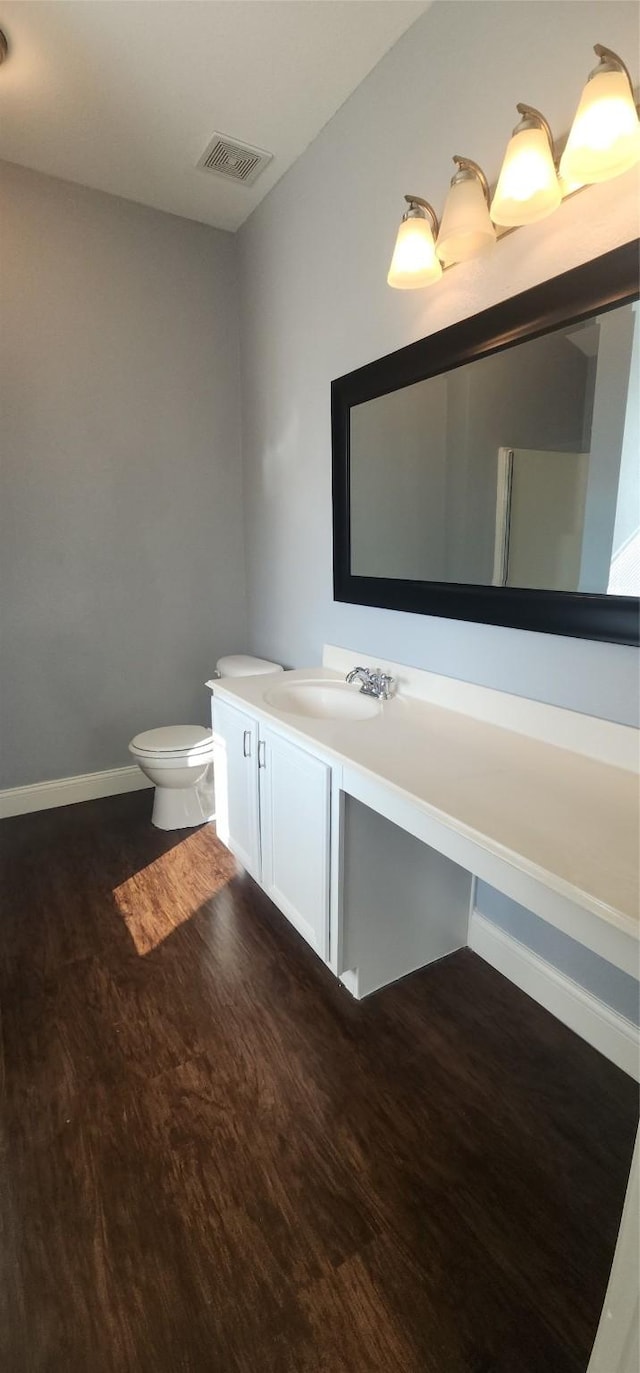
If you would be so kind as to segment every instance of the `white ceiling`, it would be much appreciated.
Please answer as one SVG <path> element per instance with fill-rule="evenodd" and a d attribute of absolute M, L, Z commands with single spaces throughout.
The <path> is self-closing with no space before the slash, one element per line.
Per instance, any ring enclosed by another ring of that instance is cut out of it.
<path fill-rule="evenodd" d="M 237 228 L 404 31 L 428 8 L 429 0 L 181 0 L 13 0 L 0 2 L 0 24 L 7 36 L 11 53 L 0 71 L 0 157 L 231 231 Z M 275 157 L 252 188 L 224 180 L 195 167 L 214 131 L 272 152 Z"/>

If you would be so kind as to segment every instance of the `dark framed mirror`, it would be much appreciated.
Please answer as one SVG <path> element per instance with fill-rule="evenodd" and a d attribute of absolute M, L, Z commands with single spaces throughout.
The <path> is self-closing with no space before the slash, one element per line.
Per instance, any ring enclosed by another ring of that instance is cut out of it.
<path fill-rule="evenodd" d="M 335 600 L 630 645 L 639 643 L 640 543 L 640 328 L 638 243 L 634 241 L 332 382 L 334 596 Z"/>

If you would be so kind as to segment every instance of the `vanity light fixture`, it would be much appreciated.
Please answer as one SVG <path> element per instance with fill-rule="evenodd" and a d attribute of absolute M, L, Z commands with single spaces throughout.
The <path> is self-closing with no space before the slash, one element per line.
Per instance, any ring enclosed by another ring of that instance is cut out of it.
<path fill-rule="evenodd" d="M 541 111 L 521 102 L 516 107 L 521 118 L 508 143 L 492 200 L 484 171 L 473 160 L 454 155 L 457 170 L 451 180 L 440 227 L 433 206 L 416 195 L 405 195 L 408 207 L 402 219 L 387 280 L 391 287 L 410 290 L 435 283 L 445 269 L 484 254 L 509 231 L 549 217 L 567 196 L 589 184 L 618 176 L 640 162 L 640 121 L 631 76 L 622 59 L 610 49 L 596 43 L 593 49 L 600 61 L 588 77 L 559 165 L 550 126 Z"/>
<path fill-rule="evenodd" d="M 621 58 L 609 48 L 597 43 L 593 48 L 600 61 L 588 76 L 560 163 L 560 173 L 564 181 L 570 184 L 589 184 L 608 180 L 628 170 L 640 159 L 640 123 L 636 109 L 630 73 Z"/>
<path fill-rule="evenodd" d="M 8 44 L 6 36 L 3 30 L 0 29 L 0 65 L 5 61 L 8 55 Z"/>
<path fill-rule="evenodd" d="M 438 232 L 438 220 L 432 206 L 417 195 L 404 195 L 408 206 L 403 216 L 398 232 L 387 281 L 390 286 L 399 289 L 412 289 L 429 285 L 442 277 L 442 267 L 436 253 L 435 238 Z"/>
<path fill-rule="evenodd" d="M 522 118 L 514 129 L 506 151 L 490 210 L 491 218 L 496 224 L 506 227 L 518 227 L 541 220 L 552 213 L 561 204 L 562 194 L 555 163 L 553 139 L 549 125 L 543 115 L 533 107 L 520 102 L 516 107 Z"/>
<path fill-rule="evenodd" d="M 471 159 L 454 154 L 453 161 L 457 169 L 451 181 L 442 217 L 436 248 L 438 256 L 446 267 L 483 255 L 496 244 L 496 232 L 489 214 L 490 193 L 487 179 L 478 164 Z"/>

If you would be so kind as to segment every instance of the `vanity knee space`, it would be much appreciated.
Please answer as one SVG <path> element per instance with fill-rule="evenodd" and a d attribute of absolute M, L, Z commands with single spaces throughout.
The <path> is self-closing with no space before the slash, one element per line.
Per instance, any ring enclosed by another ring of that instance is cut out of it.
<path fill-rule="evenodd" d="M 467 945 L 472 879 L 471 874 L 441 853 L 349 795 L 345 799 L 342 858 L 342 930 L 340 975 L 348 972 L 347 983 L 358 999 Z"/>

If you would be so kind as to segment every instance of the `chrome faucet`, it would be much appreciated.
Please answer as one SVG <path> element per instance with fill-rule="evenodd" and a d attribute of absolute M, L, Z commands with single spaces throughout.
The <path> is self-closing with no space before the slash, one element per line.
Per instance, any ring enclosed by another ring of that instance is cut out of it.
<path fill-rule="evenodd" d="M 394 679 L 380 669 L 356 666 L 346 676 L 346 683 L 352 683 L 359 679 L 361 683 L 361 693 L 382 700 L 390 699 Z"/>

